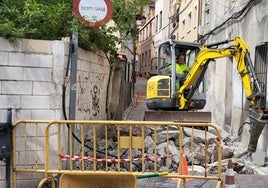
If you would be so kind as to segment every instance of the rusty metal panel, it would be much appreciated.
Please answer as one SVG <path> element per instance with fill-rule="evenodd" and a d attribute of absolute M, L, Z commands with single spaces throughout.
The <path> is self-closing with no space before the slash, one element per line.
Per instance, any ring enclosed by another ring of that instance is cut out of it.
<path fill-rule="evenodd" d="M 144 120 L 147 121 L 165 121 L 184 122 L 198 122 L 207 123 L 211 122 L 211 112 L 198 112 L 190 111 L 192 112 L 184 111 L 145 111 L 145 115 Z"/>

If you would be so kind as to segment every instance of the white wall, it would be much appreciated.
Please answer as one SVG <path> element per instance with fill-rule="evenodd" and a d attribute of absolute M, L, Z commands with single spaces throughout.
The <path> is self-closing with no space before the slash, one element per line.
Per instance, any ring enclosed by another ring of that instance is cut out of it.
<path fill-rule="evenodd" d="M 62 87 L 65 77 L 65 71 L 67 62 L 68 48 L 69 45 L 63 41 L 25 40 L 27 39 L 19 40 L 13 43 L 9 43 L 6 39 L 0 37 L 0 122 L 6 122 L 6 111 L 9 106 L 12 110 L 13 125 L 16 121 L 25 119 L 32 120 L 52 120 L 54 119 L 59 120 L 63 119 L 62 104 Z M 96 54 L 79 49 L 78 54 L 78 63 L 77 82 L 76 119 L 82 120 L 99 119 L 106 119 L 106 96 L 109 73 L 110 66 L 104 54 L 100 53 Z M 37 182 L 39 177 L 34 174 L 30 174 L 26 176 L 20 176 L 20 187 L 38 187 L 32 183 Z M 0 162 L 0 187 L 5 187 L 5 164 Z M 66 109 L 68 115 L 69 101 L 69 90 L 70 80 L 68 83 L 66 98 Z M 41 149 L 38 154 L 41 160 L 44 156 Z M 29 150 L 34 150 L 34 144 L 29 143 Z M 21 130 L 21 135 L 17 135 L 19 140 L 25 134 Z M 20 160 L 24 162 L 22 150 Z M 40 134 L 44 132 L 44 129 L 37 130 Z M 40 142 L 43 142 L 43 138 L 39 136 Z M 30 135 L 30 132 L 25 133 Z"/>
<path fill-rule="evenodd" d="M 59 119 L 61 116 L 61 87 L 63 79 L 63 73 L 65 60 L 64 53 L 64 43 L 59 41 L 39 41 L 21 40 L 14 43 L 10 43 L 6 40 L 0 37 L 0 48 L 1 54 L 0 69 L 1 73 L 0 80 L 1 85 L 0 106 L 2 117 L 3 118 L 6 112 L 6 108 L 11 107 L 13 110 L 13 120 L 16 121 L 20 119 Z"/>
<path fill-rule="evenodd" d="M 242 86 L 240 76 L 237 74 L 236 65 L 234 64 L 231 71 L 224 71 L 229 69 L 229 65 L 223 65 L 217 62 L 214 68 L 209 69 L 210 79 L 215 78 L 215 80 L 209 80 L 209 85 L 207 86 L 210 90 L 211 95 L 207 101 L 207 109 L 211 109 L 213 118 L 213 121 L 230 131 L 234 137 L 237 137 L 237 133 L 239 128 L 243 122 L 248 121 L 247 114 L 247 110 L 248 106 L 245 97 L 244 89 Z M 255 47 L 263 42 L 268 41 L 267 29 L 268 27 L 268 5 L 266 1 L 256 1 L 257 3 L 248 10 L 246 14 L 237 19 L 232 20 L 216 31 L 208 38 L 207 42 L 209 43 L 233 38 L 236 36 L 240 36 L 248 43 L 252 59 L 254 62 L 255 51 Z M 216 0 L 218 1 L 210 1 L 209 10 L 209 17 L 204 11 L 204 4 L 203 9 L 202 24 L 204 29 L 204 33 L 206 33 L 218 26 L 236 12 L 242 9 L 249 1 L 238 0 L 234 1 Z M 262 150 L 266 149 L 268 143 L 262 138 L 267 136 L 268 131 L 264 131 L 259 141 L 258 148 Z M 248 143 L 249 129 L 249 125 L 245 125 L 242 140 L 246 144 Z M 227 105 L 231 105 L 231 109 L 226 111 L 225 106 Z M 224 91 L 225 87 L 231 84 L 231 87 Z M 223 78 L 231 78 L 230 83 Z M 228 92 L 232 94 L 232 97 L 227 97 Z M 225 125 L 227 121 L 230 125 Z M 225 63 L 229 63 L 227 59 Z M 228 118 L 232 118 L 229 122 Z M 223 71 L 216 71 L 221 69 Z"/>
<path fill-rule="evenodd" d="M 169 12 L 170 6 L 170 1 L 164 0 L 157 0 L 155 3 L 155 20 L 156 22 L 156 17 L 158 14 L 158 28 L 154 35 L 154 40 L 155 44 L 154 45 L 156 48 L 157 49 L 160 44 L 167 40 L 168 40 L 169 34 L 169 27 L 171 27 L 171 25 L 169 25 L 170 20 L 169 19 L 169 18 L 171 15 L 172 14 L 170 10 Z M 161 10 L 162 12 L 162 27 L 163 28 L 159 29 L 159 17 Z"/>
<path fill-rule="evenodd" d="M 10 43 L 6 40 L 0 37 L 0 56 L 2 60 L 0 62 L 0 84 L 1 88 L 0 93 L 0 107 L 2 118 L 5 118 L 6 108 L 11 107 L 13 110 L 13 121 L 24 119 L 62 119 L 62 85 L 64 80 L 67 61 L 68 44 L 66 44 L 62 41 L 21 40 L 14 43 Z M 105 99 L 107 88 L 107 82 L 109 74 L 109 64 L 104 54 L 94 54 L 79 48 L 78 56 L 77 91 L 77 112 L 76 110 L 77 119 L 105 119 Z M 66 101 L 68 108 L 69 93 L 68 91 Z M 68 86 L 71 84 L 69 80 Z"/>

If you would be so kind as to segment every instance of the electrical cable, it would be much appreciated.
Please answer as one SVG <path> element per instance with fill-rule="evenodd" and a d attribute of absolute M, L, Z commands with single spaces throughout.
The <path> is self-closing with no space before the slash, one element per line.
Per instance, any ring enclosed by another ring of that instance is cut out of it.
<path fill-rule="evenodd" d="M 105 53 L 105 55 L 108 61 L 110 66 L 109 70 L 109 74 L 107 86 L 106 99 L 106 104 L 105 102 L 106 107 L 105 105 L 106 118 L 108 121 L 109 117 L 109 115 L 108 112 L 109 114 L 108 105 L 109 91 L 109 90 L 111 79 L 111 66 L 112 68 L 111 64 L 112 64 L 109 58 L 108 57 L 107 53 Z"/>
<path fill-rule="evenodd" d="M 66 120 L 70 119 L 67 116 L 65 107 L 66 107 L 65 99 L 66 91 L 67 84 L 68 80 L 69 72 L 71 57 L 71 54 L 73 50 L 72 51 L 73 43 L 72 45 L 72 40 L 70 40 L 69 47 L 68 57 L 67 61 L 66 70 L 65 77 L 62 90 L 62 107 L 64 119 Z M 69 129 L 69 124 L 68 127 Z"/>
<path fill-rule="evenodd" d="M 242 134 L 244 125 L 247 124 L 251 125 L 251 123 L 249 122 L 245 122 L 239 127 L 238 132 L 238 136 L 240 136 Z"/>
<path fill-rule="evenodd" d="M 72 39 L 69 44 L 69 48 L 68 57 L 66 68 L 65 79 L 63 84 L 62 95 L 62 107 L 63 115 L 65 120 L 69 120 L 68 119 L 66 111 L 66 102 L 65 104 L 66 89 L 68 80 L 70 65 L 71 59 L 71 55 L 73 52 L 73 45 L 72 41 L 71 43 Z M 72 131 L 72 135 L 75 140 L 81 145 L 82 145 L 82 142 Z M 84 147 L 88 148 L 87 149 L 93 150 L 95 149 L 91 147 L 85 144 L 84 143 Z M 132 164 L 136 166 L 139 170 L 143 170 L 142 169 L 139 165 L 132 162 Z M 100 151 L 101 150 L 96 150 L 96 152 L 106 155 L 106 152 Z M 107 155 L 116 158 L 118 158 L 118 156 L 111 154 L 108 153 Z M 66 126 L 67 124 L 68 131 L 70 131 L 70 126 L 67 122 Z"/>
<path fill-rule="evenodd" d="M 210 35 L 214 34 L 215 31 L 222 27 L 231 20 L 237 19 L 244 14 L 244 12 L 248 10 L 254 5 L 255 1 L 259 1 L 257 0 L 250 0 L 246 5 L 246 6 L 239 11 L 234 13 L 227 19 L 222 23 L 221 24 L 217 26 L 213 29 L 200 37 L 200 39 L 205 39 L 205 38 L 210 36 Z"/>

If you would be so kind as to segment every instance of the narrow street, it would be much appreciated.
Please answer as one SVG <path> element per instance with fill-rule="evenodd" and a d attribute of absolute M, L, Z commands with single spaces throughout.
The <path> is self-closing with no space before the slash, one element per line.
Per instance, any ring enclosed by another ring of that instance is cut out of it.
<path fill-rule="evenodd" d="M 133 103 L 126 111 L 124 117 L 124 119 L 130 120 L 141 121 L 143 120 L 143 115 L 145 110 L 147 110 L 145 98 L 146 96 L 146 81 L 148 80 L 142 77 L 137 77 L 135 87 L 135 97 L 133 101 Z"/>

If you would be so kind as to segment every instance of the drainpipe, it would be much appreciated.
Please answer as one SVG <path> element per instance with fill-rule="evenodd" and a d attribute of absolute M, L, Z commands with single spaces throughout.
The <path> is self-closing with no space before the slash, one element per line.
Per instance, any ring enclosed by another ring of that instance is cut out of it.
<path fill-rule="evenodd" d="M 135 91 L 136 77 L 136 69 L 135 71 L 136 67 L 136 41 L 135 39 L 137 38 L 134 38 L 133 41 L 133 56 L 134 54 L 133 59 L 133 66 L 132 64 L 133 69 L 132 73 L 133 83 L 133 93 L 132 97 L 133 96 L 135 95 Z M 136 28 L 136 23 L 135 25 L 135 30 Z"/>

